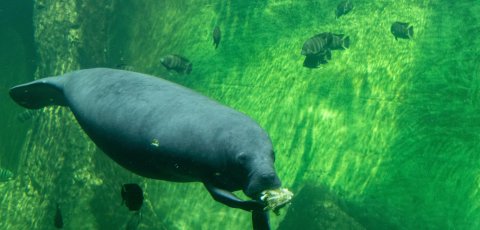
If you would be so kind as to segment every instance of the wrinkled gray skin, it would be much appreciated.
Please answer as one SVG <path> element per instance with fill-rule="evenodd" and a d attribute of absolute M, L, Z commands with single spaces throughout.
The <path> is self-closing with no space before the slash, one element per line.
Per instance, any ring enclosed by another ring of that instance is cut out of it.
<path fill-rule="evenodd" d="M 274 170 L 274 154 L 271 142 L 267 134 L 257 123 L 247 116 L 184 87 L 162 79 L 142 74 L 120 70 L 98 68 L 71 72 L 59 77 L 49 77 L 14 87 L 10 91 L 11 97 L 19 104 L 27 108 L 36 109 L 55 104 L 69 107 L 84 130 L 100 149 L 120 165 L 139 175 L 155 179 L 179 182 L 191 182 L 198 181 L 204 184 L 214 199 L 231 207 L 254 211 L 253 219 L 262 219 L 268 226 L 268 216 L 263 212 L 264 204 L 258 199 L 263 190 L 279 188 L 281 183 Z M 242 189 L 252 200 L 242 201 L 230 192 Z M 264 223 L 257 224 L 257 228 L 268 229 Z"/>

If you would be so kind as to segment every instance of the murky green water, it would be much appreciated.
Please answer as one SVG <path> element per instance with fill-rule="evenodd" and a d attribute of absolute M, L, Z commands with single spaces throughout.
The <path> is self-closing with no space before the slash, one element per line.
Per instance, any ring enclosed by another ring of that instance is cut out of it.
<path fill-rule="evenodd" d="M 403 0 L 399 1 L 353 1 L 354 10 L 335 20 L 336 1 L 259 0 L 255 1 L 119 0 L 13 1 L 5 0 L 0 3 L 0 159 L 0 168 L 12 171 L 16 176 L 8 182 L 0 182 L 0 229 L 53 229 L 56 203 L 60 204 L 65 229 L 125 229 L 131 214 L 121 203 L 120 184 L 130 182 L 139 183 L 144 189 L 146 199 L 138 229 L 251 229 L 250 214 L 215 202 L 200 183 L 178 184 L 141 178 L 120 167 L 98 150 L 83 132 L 67 108 L 46 108 L 22 123 L 16 117 L 24 111 L 9 99 L 8 87 L 34 79 L 92 67 L 122 67 L 168 79 L 191 88 L 249 115 L 260 123 L 270 134 L 276 150 L 276 167 L 283 184 L 296 194 L 292 204 L 278 216 L 271 214 L 272 228 L 281 229 L 480 229 L 480 56 L 480 2 L 472 0 L 456 1 Z M 316 69 L 303 68 L 302 45 L 307 39 L 321 32 L 343 33 L 351 37 L 350 49 L 332 52 L 332 60 Z M 194 70 L 188 76 L 168 71 L 160 64 L 160 57 L 172 53 L 180 54 L 192 60 Z M 389 26 L 396 21 L 408 22 L 414 26 L 414 39 L 395 41 Z M 222 29 L 222 40 L 217 50 L 213 47 L 212 32 L 216 24 Z"/>

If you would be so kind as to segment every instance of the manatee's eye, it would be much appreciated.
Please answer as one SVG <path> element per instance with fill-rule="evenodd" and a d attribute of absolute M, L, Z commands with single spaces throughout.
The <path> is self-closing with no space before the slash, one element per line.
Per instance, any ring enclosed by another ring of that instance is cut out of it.
<path fill-rule="evenodd" d="M 240 154 L 239 152 L 236 158 L 237 162 L 241 164 L 241 165 L 245 165 L 247 163 L 248 159 L 248 155 L 244 152 L 240 152 Z"/>

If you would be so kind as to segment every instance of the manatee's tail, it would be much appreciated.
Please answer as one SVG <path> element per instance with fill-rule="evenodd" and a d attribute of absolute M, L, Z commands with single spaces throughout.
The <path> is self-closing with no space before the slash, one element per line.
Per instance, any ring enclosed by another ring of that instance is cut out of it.
<path fill-rule="evenodd" d="M 270 230 L 270 226 L 269 221 L 268 211 L 263 211 L 253 210 L 252 213 L 252 219 L 253 229 L 256 230 Z"/>
<path fill-rule="evenodd" d="M 63 93 L 63 83 L 64 79 L 61 77 L 49 77 L 13 87 L 9 91 L 10 97 L 18 104 L 26 108 L 31 109 L 39 109 L 51 105 L 67 106 L 66 100 Z"/>

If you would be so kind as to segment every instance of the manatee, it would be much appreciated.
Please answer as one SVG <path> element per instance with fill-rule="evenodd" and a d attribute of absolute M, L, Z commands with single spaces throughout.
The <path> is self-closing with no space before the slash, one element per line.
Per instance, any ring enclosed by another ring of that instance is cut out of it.
<path fill-rule="evenodd" d="M 70 108 L 81 127 L 96 145 L 112 159 L 125 168 L 139 175 L 150 178 L 175 182 L 201 182 L 215 200 L 230 207 L 251 211 L 254 229 L 269 229 L 268 210 L 276 211 L 290 201 L 293 194 L 282 186 L 274 167 L 274 153 L 272 143 L 267 133 L 250 117 L 182 86 L 163 79 L 135 72 L 101 68 L 74 71 L 57 77 L 49 77 L 13 87 L 9 91 L 11 98 L 21 106 L 31 109 L 37 109 L 52 105 L 65 106 Z M 231 193 L 241 189 L 250 199 L 243 200 Z"/>

